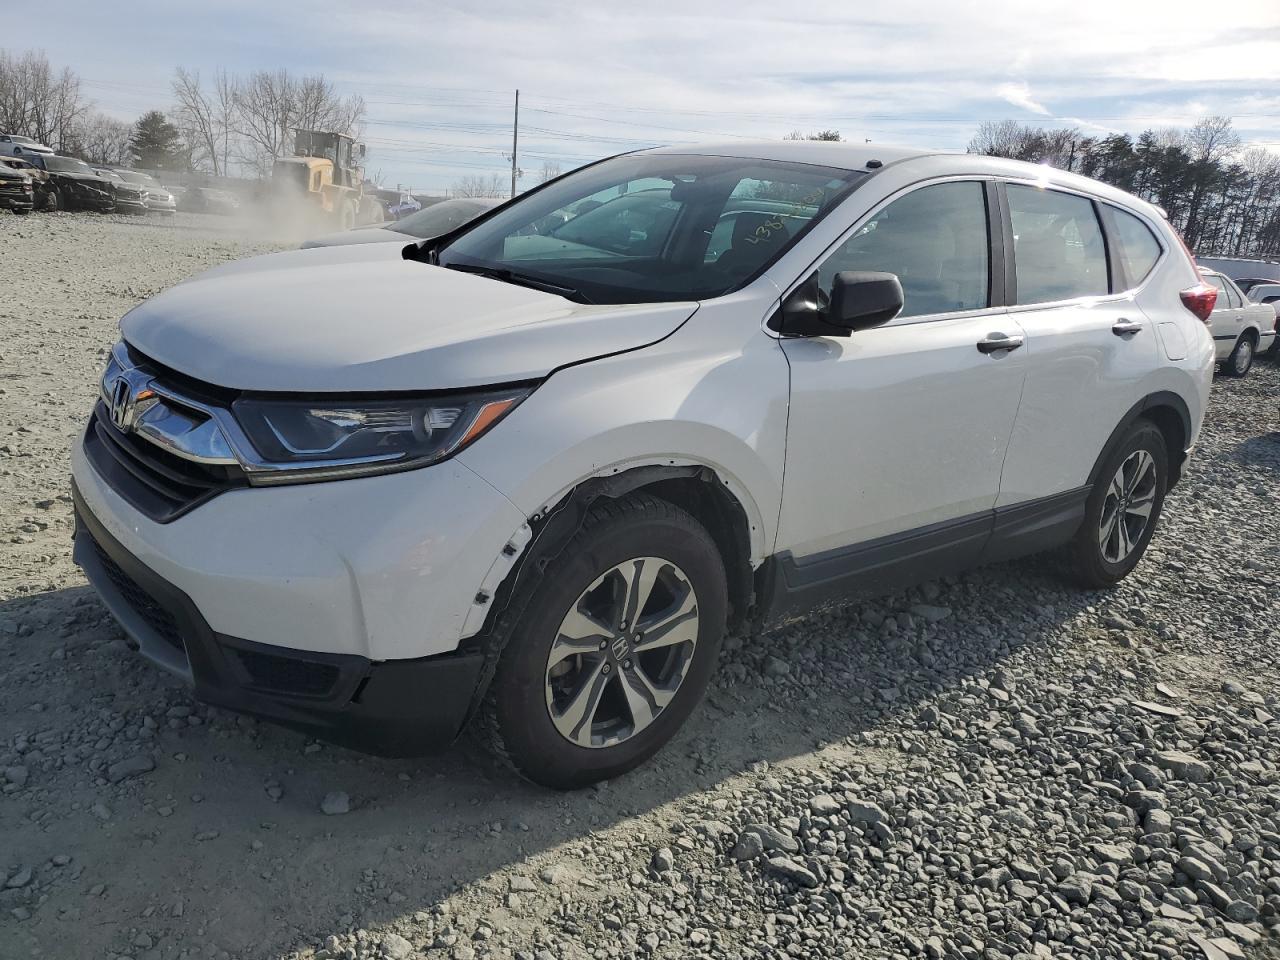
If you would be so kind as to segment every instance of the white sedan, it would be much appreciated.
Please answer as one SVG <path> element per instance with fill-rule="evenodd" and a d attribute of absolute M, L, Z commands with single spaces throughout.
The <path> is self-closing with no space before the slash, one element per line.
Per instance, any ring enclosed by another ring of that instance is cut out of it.
<path fill-rule="evenodd" d="M 1252 302 L 1244 296 L 1234 282 L 1223 274 L 1202 268 L 1201 273 L 1205 280 L 1220 291 L 1209 321 L 1214 340 L 1216 359 L 1224 372 L 1232 376 L 1243 377 L 1248 373 L 1257 354 L 1270 352 L 1276 335 L 1276 312 L 1270 305 Z"/>
<path fill-rule="evenodd" d="M 0 134 L 0 156 L 10 156 L 19 157 L 32 154 L 54 155 L 55 151 L 50 147 L 31 138 L 14 134 Z"/>

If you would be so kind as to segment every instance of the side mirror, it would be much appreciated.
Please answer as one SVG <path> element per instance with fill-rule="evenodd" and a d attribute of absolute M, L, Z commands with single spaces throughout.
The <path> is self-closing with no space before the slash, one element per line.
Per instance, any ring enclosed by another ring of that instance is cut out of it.
<path fill-rule="evenodd" d="M 818 273 L 814 273 L 785 300 L 768 326 L 786 336 L 799 337 L 848 337 L 856 330 L 880 325 L 894 318 L 903 308 L 904 296 L 897 276 L 889 273 L 845 271 L 834 276 L 830 297 L 820 287 Z"/>
<path fill-rule="evenodd" d="M 853 331 L 881 325 L 896 317 L 904 307 L 904 295 L 898 277 L 892 273 L 864 271 L 844 271 L 834 277 L 827 313 L 827 322 Z"/>

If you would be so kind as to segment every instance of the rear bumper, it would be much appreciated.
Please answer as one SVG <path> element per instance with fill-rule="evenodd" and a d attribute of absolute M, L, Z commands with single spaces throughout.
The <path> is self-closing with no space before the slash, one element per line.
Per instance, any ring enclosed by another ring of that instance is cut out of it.
<path fill-rule="evenodd" d="M 196 698 L 230 710 L 262 717 L 322 739 L 383 756 L 416 756 L 438 751 L 453 742 L 467 718 L 483 660 L 479 652 L 460 652 L 407 660 L 376 662 L 362 656 L 297 650 L 215 633 L 189 596 L 154 572 L 116 541 L 88 508 L 73 481 L 76 526 L 74 559 L 142 655 L 191 684 Z"/>

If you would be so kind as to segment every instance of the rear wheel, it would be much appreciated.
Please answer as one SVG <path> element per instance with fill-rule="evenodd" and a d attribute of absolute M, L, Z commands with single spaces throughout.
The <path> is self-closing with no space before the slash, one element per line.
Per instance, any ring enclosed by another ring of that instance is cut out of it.
<path fill-rule="evenodd" d="M 63 202 L 60 193 L 57 189 L 52 189 L 48 191 L 45 209 L 50 212 L 55 212 L 63 208 Z"/>
<path fill-rule="evenodd" d="M 495 752 L 528 779 L 551 788 L 569 789 L 623 774 L 647 760 L 675 734 L 702 698 L 717 658 L 727 614 L 727 587 L 722 561 L 712 538 L 688 513 L 666 502 L 643 494 L 617 501 L 603 500 L 592 508 L 580 532 L 510 604 L 495 628 L 495 642 L 505 643 L 480 721 Z"/>
<path fill-rule="evenodd" d="M 1168 455 L 1163 433 L 1149 421 L 1140 419 L 1130 429 L 1104 465 L 1086 503 L 1086 516 L 1071 548 L 1072 572 L 1081 585 L 1092 588 L 1113 586 L 1130 573 L 1140 560 L 1152 536 L 1160 515 L 1168 483 Z"/>
<path fill-rule="evenodd" d="M 1233 377 L 1242 377 L 1248 374 L 1253 362 L 1255 342 L 1250 334 L 1246 333 L 1239 338 L 1232 352 L 1223 364 L 1224 371 Z"/>

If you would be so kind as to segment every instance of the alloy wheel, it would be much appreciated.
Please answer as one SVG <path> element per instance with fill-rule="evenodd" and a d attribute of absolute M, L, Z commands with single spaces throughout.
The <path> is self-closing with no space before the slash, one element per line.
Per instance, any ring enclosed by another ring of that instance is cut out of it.
<path fill-rule="evenodd" d="M 686 574 L 673 562 L 653 557 L 640 557 L 621 562 L 599 576 L 578 598 L 562 620 L 548 655 L 545 678 L 546 706 L 555 727 L 565 739 L 582 748 L 609 748 L 632 738 L 653 723 L 674 698 L 689 669 L 697 642 L 699 623 L 697 596 Z"/>
<path fill-rule="evenodd" d="M 1099 543 L 1104 559 L 1109 563 L 1118 564 L 1128 557 L 1136 548 L 1147 528 L 1155 502 L 1158 475 L 1154 458 L 1147 450 L 1139 449 L 1124 460 L 1109 484 L 1102 508 L 1099 526 Z"/>

